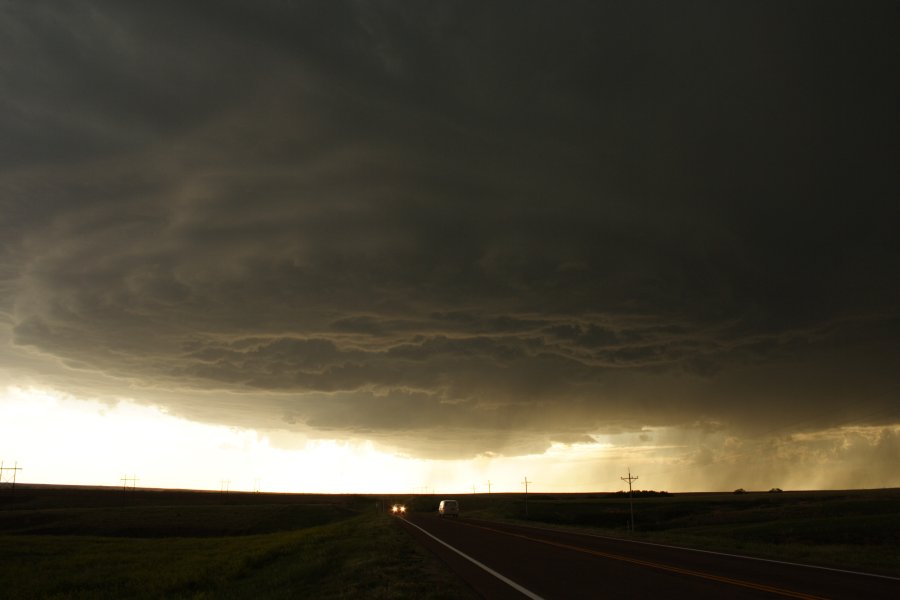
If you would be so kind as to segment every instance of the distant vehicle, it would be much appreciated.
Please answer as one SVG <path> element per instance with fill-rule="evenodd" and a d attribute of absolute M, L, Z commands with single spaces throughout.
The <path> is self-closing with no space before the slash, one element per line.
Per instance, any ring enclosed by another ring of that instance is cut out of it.
<path fill-rule="evenodd" d="M 459 517 L 459 508 L 457 500 L 441 500 L 438 511 L 440 517 Z"/>
<path fill-rule="evenodd" d="M 399 516 L 404 516 L 406 513 L 406 509 L 405 505 L 399 504 L 394 504 L 391 508 L 391 514 Z"/>

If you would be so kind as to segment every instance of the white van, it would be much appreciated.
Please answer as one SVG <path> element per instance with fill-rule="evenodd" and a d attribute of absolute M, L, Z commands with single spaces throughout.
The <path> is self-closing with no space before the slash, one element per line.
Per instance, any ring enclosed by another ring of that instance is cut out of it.
<path fill-rule="evenodd" d="M 441 500 L 439 507 L 439 516 L 443 517 L 447 516 L 458 517 L 459 515 L 459 508 L 457 500 Z"/>

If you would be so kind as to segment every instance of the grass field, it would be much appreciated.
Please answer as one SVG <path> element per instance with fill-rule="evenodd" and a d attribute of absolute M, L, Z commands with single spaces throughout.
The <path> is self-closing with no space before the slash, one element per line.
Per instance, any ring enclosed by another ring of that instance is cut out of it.
<path fill-rule="evenodd" d="M 387 516 L 376 512 L 373 499 L 363 497 L 185 493 L 180 496 L 162 493 L 77 491 L 48 494 L 18 489 L 16 498 L 5 497 L 0 505 L 0 596 L 11 598 L 416 598 L 471 598 L 471 593 Z"/>
<path fill-rule="evenodd" d="M 471 592 L 377 507 L 404 501 L 412 511 L 435 512 L 440 496 L 390 497 L 220 493 L 34 487 L 17 489 L 15 495 L 0 492 L 0 596 L 12 598 L 407 598 L 440 599 L 472 598 Z M 603 534 L 900 576 L 900 490 L 723 494 L 682 494 L 634 498 L 635 533 L 628 532 L 629 498 L 610 494 L 529 494 L 527 515 L 522 494 L 458 495 L 463 517 L 529 522 L 533 525 L 581 529 Z"/>
<path fill-rule="evenodd" d="M 527 521 L 534 524 L 585 529 L 601 534 L 786 560 L 806 562 L 847 569 L 864 570 L 900 576 L 900 489 L 878 490 L 724 494 L 703 493 L 634 498 L 635 533 L 628 532 L 629 498 L 610 494 L 529 494 L 527 516 L 523 495 L 466 495 L 458 497 L 463 515 L 475 518 Z"/>

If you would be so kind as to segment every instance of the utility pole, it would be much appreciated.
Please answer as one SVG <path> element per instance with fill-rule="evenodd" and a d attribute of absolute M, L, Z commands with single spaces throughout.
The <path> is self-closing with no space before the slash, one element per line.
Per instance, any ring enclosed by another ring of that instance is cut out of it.
<path fill-rule="evenodd" d="M 474 483 L 472 486 L 472 490 L 473 496 L 476 492 L 476 486 Z"/>
<path fill-rule="evenodd" d="M 526 475 L 522 483 L 525 485 L 525 510 L 526 518 L 528 515 L 528 505 L 527 501 L 528 493 L 528 485 L 529 483 L 534 483 L 533 481 L 531 482 L 527 479 Z"/>
<path fill-rule="evenodd" d="M 230 480 L 223 480 L 221 481 L 221 485 L 220 492 L 223 493 L 228 493 L 229 491 L 230 484 Z"/>
<path fill-rule="evenodd" d="M 127 475 L 121 478 L 121 480 L 123 483 L 123 492 L 126 492 L 128 489 L 128 484 L 130 481 L 132 492 L 135 488 L 137 479 L 136 475 L 129 478 Z"/>
<path fill-rule="evenodd" d="M 630 519 L 631 523 L 630 529 L 633 534 L 634 531 L 634 522 L 633 503 L 632 482 L 638 479 L 638 476 L 632 476 L 630 472 L 630 466 L 628 469 L 628 477 L 620 477 L 623 481 L 627 481 L 629 486 Z"/>
<path fill-rule="evenodd" d="M 11 480 L 6 482 L 11 484 L 11 494 L 14 494 L 15 487 L 17 474 L 18 470 L 19 471 L 23 469 L 19 467 L 17 462 L 14 463 L 14 467 L 7 467 L 3 466 L 3 461 L 0 461 L 0 483 L 3 483 L 4 477 L 5 472 L 12 472 Z M 7 479 L 10 476 L 6 475 Z"/>
<path fill-rule="evenodd" d="M 491 480 L 488 480 L 487 483 L 488 489 L 488 493 L 491 494 Z"/>

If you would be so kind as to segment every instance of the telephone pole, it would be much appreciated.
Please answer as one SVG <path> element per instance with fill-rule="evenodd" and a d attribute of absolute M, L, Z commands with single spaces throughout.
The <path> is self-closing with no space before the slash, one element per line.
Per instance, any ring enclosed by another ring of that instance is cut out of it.
<path fill-rule="evenodd" d="M 129 481 L 131 484 L 131 488 L 132 492 L 135 488 L 136 482 L 139 479 L 135 476 L 129 477 L 127 475 L 121 478 L 121 480 L 123 483 L 123 492 L 127 492 Z"/>
<path fill-rule="evenodd" d="M 491 480 L 488 480 L 487 482 L 488 490 L 488 494 L 491 494 Z"/>
<path fill-rule="evenodd" d="M 528 485 L 529 483 L 534 483 L 533 481 L 531 482 L 527 479 L 526 475 L 522 483 L 525 485 L 525 512 L 526 518 L 528 515 L 528 505 L 527 501 L 528 495 Z"/>
<path fill-rule="evenodd" d="M 2 460 L 0 463 L 0 483 L 4 483 L 4 476 L 8 480 L 5 482 L 11 484 L 11 494 L 14 494 L 17 474 L 22 468 L 18 467 L 18 463 L 14 462 L 14 467 L 5 467 Z M 11 480 L 6 472 L 12 472 Z"/>
<path fill-rule="evenodd" d="M 638 476 L 632 476 L 630 472 L 630 466 L 628 469 L 628 477 L 620 477 L 623 481 L 627 481 L 629 486 L 630 519 L 630 529 L 633 534 L 634 531 L 634 522 L 633 503 L 632 482 L 638 479 Z"/>

